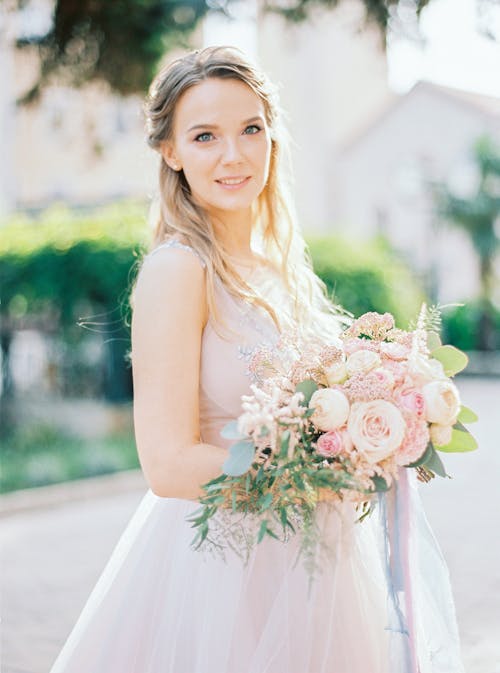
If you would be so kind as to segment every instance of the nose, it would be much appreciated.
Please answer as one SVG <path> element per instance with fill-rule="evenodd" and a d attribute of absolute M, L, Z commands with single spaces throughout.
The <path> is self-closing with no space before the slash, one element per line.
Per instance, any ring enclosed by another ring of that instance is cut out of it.
<path fill-rule="evenodd" d="M 221 158 L 223 163 L 229 164 L 236 163 L 240 162 L 243 158 L 239 144 L 237 139 L 227 138 L 224 143 L 223 147 L 222 156 Z"/>

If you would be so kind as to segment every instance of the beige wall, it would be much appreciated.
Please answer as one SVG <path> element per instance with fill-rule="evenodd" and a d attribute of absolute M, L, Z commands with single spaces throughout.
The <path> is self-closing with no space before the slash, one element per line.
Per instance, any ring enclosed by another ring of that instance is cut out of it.
<path fill-rule="evenodd" d="M 393 244 L 405 254 L 410 264 L 426 275 L 435 267 L 440 287 L 440 296 L 443 301 L 474 295 L 477 291 L 477 263 L 466 234 L 448 229 L 435 231 L 434 206 L 422 180 L 456 181 L 470 164 L 469 154 L 472 143 L 480 133 L 489 132 L 500 141 L 500 116 L 485 113 L 479 108 L 449 96 L 433 85 L 419 83 L 376 123 L 344 148 L 332 173 L 331 181 L 338 185 L 337 197 L 332 203 L 330 218 L 338 230 L 365 237 L 379 231 L 387 235 Z"/>
<path fill-rule="evenodd" d="M 308 23 L 297 26 L 287 24 L 280 17 L 268 15 L 262 22 L 258 37 L 260 61 L 273 80 L 280 84 L 282 104 L 288 115 L 288 126 L 294 143 L 293 158 L 296 181 L 295 195 L 301 223 L 305 230 L 328 230 L 331 226 L 331 202 L 335 195 L 335 186 L 330 183 L 331 167 L 335 163 L 338 145 L 375 115 L 393 96 L 387 85 L 387 68 L 386 57 L 380 46 L 378 33 L 373 29 L 366 29 L 356 34 L 362 15 L 360 3 L 345 3 L 333 12 L 315 11 Z"/>

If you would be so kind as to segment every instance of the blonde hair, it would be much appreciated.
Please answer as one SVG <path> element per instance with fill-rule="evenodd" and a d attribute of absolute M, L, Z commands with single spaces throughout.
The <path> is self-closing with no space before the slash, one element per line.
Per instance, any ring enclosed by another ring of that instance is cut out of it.
<path fill-rule="evenodd" d="M 291 298 L 291 319 L 302 332 L 328 337 L 339 333 L 338 310 L 328 297 L 325 284 L 314 274 L 311 258 L 294 213 L 290 191 L 291 177 L 288 136 L 284 126 L 276 88 L 261 70 L 253 64 L 240 49 L 230 46 L 213 46 L 200 50 L 195 50 L 171 62 L 158 73 L 152 83 L 144 105 L 148 145 L 159 152 L 162 141 L 172 139 L 175 108 L 180 96 L 189 88 L 209 78 L 236 79 L 248 85 L 262 100 L 271 139 L 270 163 L 267 183 L 252 206 L 254 221 L 252 240 L 258 239 L 263 257 L 280 275 Z M 191 246 L 206 263 L 207 303 L 210 315 L 222 325 L 215 301 L 214 284 L 215 276 L 219 277 L 231 295 L 237 298 L 262 307 L 268 312 L 280 333 L 286 328 L 287 320 L 282 307 L 273 307 L 246 282 L 226 257 L 208 214 L 202 206 L 194 200 L 183 171 L 172 170 L 162 156 L 159 173 L 159 210 L 151 248 L 171 238 L 176 238 Z"/>

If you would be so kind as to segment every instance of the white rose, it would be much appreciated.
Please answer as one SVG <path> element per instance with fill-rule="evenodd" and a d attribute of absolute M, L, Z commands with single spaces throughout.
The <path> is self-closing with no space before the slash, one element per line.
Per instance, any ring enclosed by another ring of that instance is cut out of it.
<path fill-rule="evenodd" d="M 448 425 L 430 424 L 430 437 L 433 444 L 437 446 L 442 446 L 447 445 L 451 441 L 452 437 L 452 426 Z"/>
<path fill-rule="evenodd" d="M 340 384 L 344 382 L 348 377 L 346 366 L 344 362 L 340 362 L 324 368 L 325 375 L 329 386 L 336 384 Z"/>
<path fill-rule="evenodd" d="M 460 408 L 460 400 L 458 391 L 455 385 L 449 380 L 441 380 L 428 383 L 422 389 L 422 393 L 425 403 L 425 417 L 428 422 L 446 426 L 453 425 L 456 421 Z"/>
<path fill-rule="evenodd" d="M 309 407 L 316 409 L 311 416 L 311 420 L 318 429 L 325 432 L 339 428 L 345 423 L 349 415 L 350 404 L 347 398 L 341 391 L 329 388 L 322 388 L 314 392 L 310 400 Z"/>
<path fill-rule="evenodd" d="M 381 359 L 378 353 L 369 350 L 361 349 L 351 354 L 346 361 L 346 365 L 347 373 L 351 376 L 357 374 L 366 373 L 380 366 L 381 364 Z"/>
<path fill-rule="evenodd" d="M 371 463 L 377 462 L 391 455 L 402 443 L 405 435 L 406 425 L 402 414 L 395 405 L 387 401 L 379 399 L 367 402 L 357 402 L 352 405 L 348 421 L 347 428 L 354 445 L 365 457 Z"/>
<path fill-rule="evenodd" d="M 446 374 L 444 372 L 443 366 L 441 362 L 433 358 L 429 358 L 419 355 L 412 357 L 409 361 L 409 373 L 415 376 L 423 382 L 428 382 L 436 380 L 447 380 Z"/>

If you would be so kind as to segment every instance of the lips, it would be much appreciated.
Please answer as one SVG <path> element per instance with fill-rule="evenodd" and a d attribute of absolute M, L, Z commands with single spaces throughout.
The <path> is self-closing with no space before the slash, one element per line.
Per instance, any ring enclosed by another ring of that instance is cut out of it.
<path fill-rule="evenodd" d="M 251 176 L 229 176 L 215 180 L 221 184 L 239 184 L 250 177 Z"/>
<path fill-rule="evenodd" d="M 225 190 L 236 190 L 242 188 L 247 185 L 251 178 L 251 176 L 229 176 L 225 178 L 217 179 L 216 182 Z"/>

